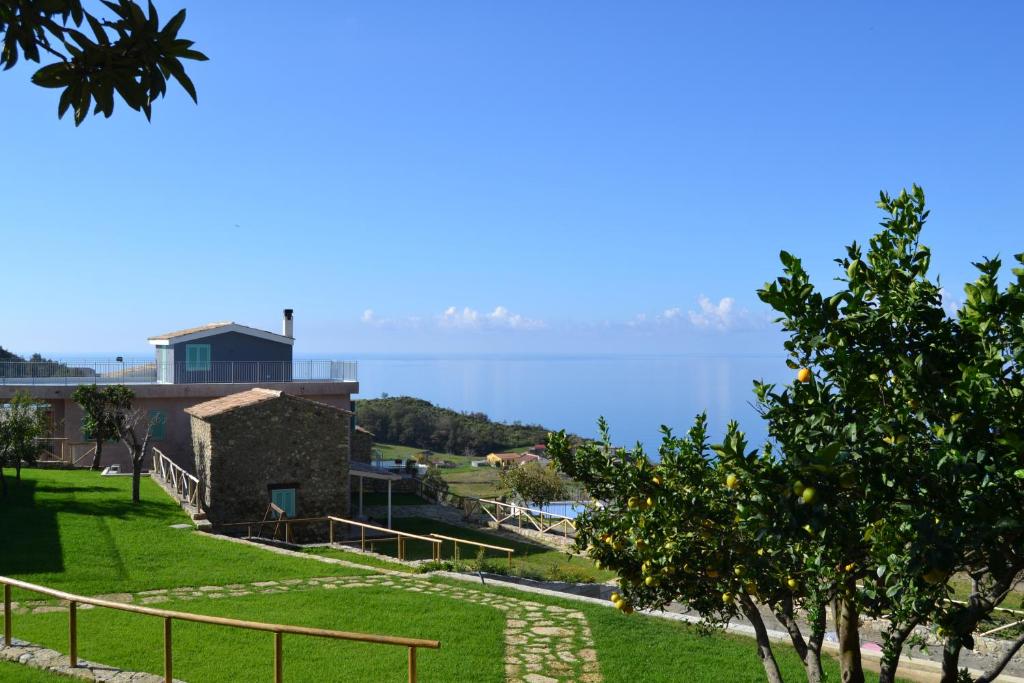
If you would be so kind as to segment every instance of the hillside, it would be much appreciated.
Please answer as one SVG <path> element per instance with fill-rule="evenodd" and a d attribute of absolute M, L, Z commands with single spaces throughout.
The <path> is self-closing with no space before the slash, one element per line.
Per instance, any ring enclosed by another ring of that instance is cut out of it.
<path fill-rule="evenodd" d="M 549 429 L 539 425 L 510 424 L 491 421 L 484 413 L 464 413 L 436 406 L 427 401 L 410 397 L 388 397 L 384 398 L 359 400 L 356 405 L 357 423 L 374 434 L 376 442 L 394 444 L 453 454 L 480 455 L 545 441 Z"/>

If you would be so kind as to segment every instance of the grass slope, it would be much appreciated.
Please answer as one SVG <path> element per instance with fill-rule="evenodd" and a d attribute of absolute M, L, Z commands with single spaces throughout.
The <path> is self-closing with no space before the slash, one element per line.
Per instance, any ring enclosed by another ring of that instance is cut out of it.
<path fill-rule="evenodd" d="M 130 502 L 130 477 L 103 477 L 91 471 L 60 471 L 25 469 L 20 484 L 10 481 L 8 497 L 0 499 L 0 574 L 80 594 L 129 592 L 168 587 L 256 581 L 271 578 L 359 574 L 357 570 L 281 556 L 213 538 L 190 529 L 171 529 L 171 525 L 189 522 L 185 514 L 153 481 L 142 480 L 142 501 L 135 506 Z"/>
<path fill-rule="evenodd" d="M 604 582 L 615 577 L 615 573 L 596 569 L 590 560 L 526 541 L 511 539 L 484 531 L 446 524 L 433 520 L 413 518 L 397 518 L 392 522 L 395 529 L 422 535 L 435 533 L 514 549 L 513 560 L 514 567 L 524 570 L 529 575 L 542 575 L 548 578 L 563 580 Z M 418 541 L 409 541 L 405 547 L 412 559 L 430 559 L 429 543 Z M 475 560 L 478 548 L 471 546 L 460 545 L 460 558 L 464 560 Z M 454 556 L 454 543 L 445 540 L 442 544 L 442 558 L 449 559 Z M 485 550 L 485 557 L 500 561 L 506 560 L 507 554 L 497 551 Z M 394 543 L 390 547 L 382 546 L 380 551 L 394 554 Z"/>
<path fill-rule="evenodd" d="M 435 639 L 442 641 L 442 651 L 419 650 L 417 654 L 419 674 L 424 681 L 480 681 L 503 681 L 504 614 L 496 609 L 439 596 L 375 587 L 328 591 L 316 590 L 205 601 L 162 602 L 158 607 L 244 619 L 280 621 L 324 628 Z M 174 622 L 174 677 L 198 683 L 272 680 L 273 635 L 192 623 Z M 406 648 L 285 635 L 283 644 L 285 681 L 406 681 Z M 136 614 L 97 609 L 79 612 L 79 653 L 83 658 L 133 670 L 162 673 L 162 621 Z M 60 650 L 66 649 L 67 614 L 58 613 L 17 616 L 18 636 Z"/>

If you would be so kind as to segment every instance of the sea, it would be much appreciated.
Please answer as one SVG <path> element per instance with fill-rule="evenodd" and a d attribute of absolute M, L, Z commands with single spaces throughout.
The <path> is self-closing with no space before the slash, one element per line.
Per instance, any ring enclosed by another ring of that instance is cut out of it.
<path fill-rule="evenodd" d="M 753 406 L 753 380 L 781 383 L 792 379 L 783 354 L 721 354 L 636 355 L 626 354 L 481 354 L 475 355 L 344 353 L 296 354 L 296 358 L 335 358 L 358 361 L 359 399 L 409 395 L 460 411 L 484 413 L 494 420 L 534 424 L 591 438 L 598 436 L 597 418 L 606 418 L 614 445 L 629 447 L 641 444 L 649 455 L 656 458 L 663 424 L 682 434 L 691 426 L 697 413 L 707 413 L 712 442 L 719 440 L 730 420 L 738 420 L 754 448 L 767 436 L 765 427 Z M 119 354 L 93 353 L 64 357 L 61 353 L 48 356 L 62 360 L 110 360 Z M 132 359 L 148 360 L 136 354 L 125 354 Z"/>
<path fill-rule="evenodd" d="M 359 361 L 360 394 L 357 399 L 411 395 L 459 411 L 481 412 L 496 420 L 540 425 L 553 430 L 563 429 L 585 437 L 597 437 L 599 416 L 607 420 L 614 445 L 630 447 L 641 443 L 650 456 L 656 456 L 663 425 L 684 434 L 698 413 L 707 413 L 712 442 L 719 440 L 730 420 L 738 420 L 754 447 L 766 438 L 766 428 L 753 406 L 753 380 L 781 383 L 790 380 L 793 372 L 785 366 L 785 355 L 557 355 L 535 354 L 507 355 L 383 355 L 365 354 L 353 356 Z"/>

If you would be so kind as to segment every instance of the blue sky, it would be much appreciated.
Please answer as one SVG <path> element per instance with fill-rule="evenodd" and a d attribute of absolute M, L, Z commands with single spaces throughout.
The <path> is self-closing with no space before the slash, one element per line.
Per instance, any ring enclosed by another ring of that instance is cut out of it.
<path fill-rule="evenodd" d="M 831 261 L 851 239 L 864 240 L 877 225 L 876 192 L 919 182 L 928 193 L 933 215 L 925 236 L 945 285 L 956 294 L 980 255 L 1024 251 L 1018 200 L 1023 186 L 1020 3 L 621 3 L 339 2 L 305 3 L 159 0 L 164 19 L 183 4 L 190 12 L 183 32 L 212 58 L 190 68 L 200 96 L 197 107 L 178 89 L 157 104 L 152 124 L 122 106 L 111 120 L 91 118 L 79 128 L 55 118 L 56 95 L 30 85 L 26 67 L 0 74 L 4 163 L 0 165 L 0 244 L 5 292 L 0 344 L 19 351 L 147 353 L 146 335 L 223 318 L 276 330 L 282 307 L 295 307 L 298 352 L 764 352 L 781 348 L 754 290 L 779 272 L 777 253 L 783 247 L 803 257 L 823 286 L 833 274 Z"/>

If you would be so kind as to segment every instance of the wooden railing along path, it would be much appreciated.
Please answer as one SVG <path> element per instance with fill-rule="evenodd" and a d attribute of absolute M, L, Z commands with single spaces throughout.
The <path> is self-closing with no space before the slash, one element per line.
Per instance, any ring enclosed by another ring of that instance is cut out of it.
<path fill-rule="evenodd" d="M 78 605 L 89 605 L 151 616 L 163 619 L 164 677 L 166 683 L 172 683 L 173 676 L 172 624 L 175 620 L 209 624 L 247 630 L 269 632 L 274 634 L 274 683 L 283 683 L 283 634 L 289 634 L 403 647 L 408 648 L 408 682 L 415 683 L 417 675 L 416 648 L 440 649 L 440 641 L 340 631 L 325 629 L 241 620 L 151 608 L 72 594 L 38 585 L 0 576 L 0 582 L 4 587 L 4 644 L 9 648 L 12 644 L 12 587 L 48 596 L 68 602 L 69 614 L 69 659 L 72 667 L 78 667 L 77 614 Z"/>
<path fill-rule="evenodd" d="M 397 544 L 397 556 L 399 560 L 405 560 L 406 539 L 425 541 L 432 544 L 432 559 L 440 562 L 442 541 L 438 539 L 400 531 L 366 523 L 332 516 L 328 516 L 329 526 L 329 542 L 335 545 L 335 524 L 344 524 L 360 528 L 360 548 L 365 550 L 367 540 L 366 535 L 367 530 L 374 531 L 396 537 L 392 539 L 371 537 L 371 542 L 377 542 L 391 540 L 395 540 Z"/>
<path fill-rule="evenodd" d="M 463 539 L 448 536 L 434 533 L 430 533 L 431 536 L 440 539 L 450 541 L 454 543 L 454 555 L 453 560 L 459 561 L 459 551 L 458 547 L 459 543 L 473 546 L 485 549 L 489 549 L 507 553 L 509 568 L 513 568 L 513 560 L 512 555 L 515 549 Z"/>
<path fill-rule="evenodd" d="M 154 473 L 164 481 L 170 483 L 180 500 L 198 509 L 199 505 L 199 494 L 200 484 L 199 479 L 182 468 L 165 455 L 158 449 L 154 448 Z"/>
<path fill-rule="evenodd" d="M 515 519 L 519 527 L 523 526 L 524 521 L 538 531 L 544 533 L 560 531 L 564 537 L 575 536 L 575 522 L 572 518 L 522 506 L 488 499 L 480 499 L 482 510 L 493 520 L 499 524 Z"/>

